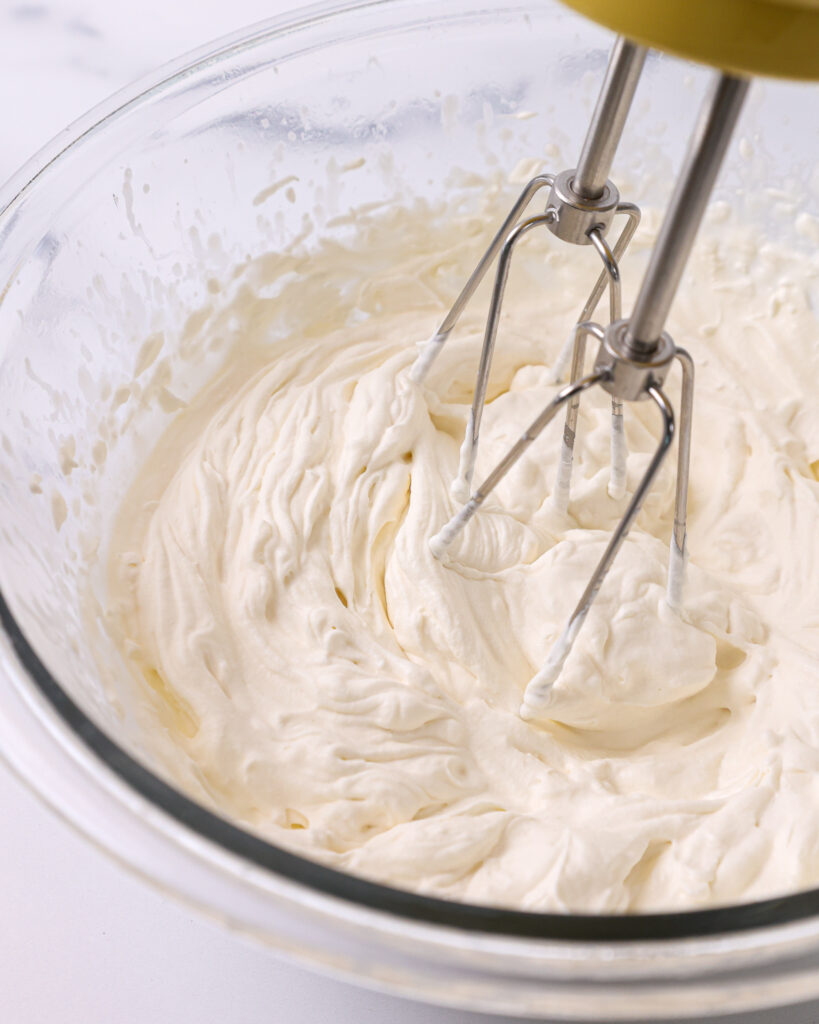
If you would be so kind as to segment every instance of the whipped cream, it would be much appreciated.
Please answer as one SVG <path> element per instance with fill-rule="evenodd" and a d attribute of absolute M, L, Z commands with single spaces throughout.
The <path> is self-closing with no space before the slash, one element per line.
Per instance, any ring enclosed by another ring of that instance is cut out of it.
<path fill-rule="evenodd" d="M 609 496 L 610 400 L 598 390 L 582 398 L 570 504 L 564 515 L 550 499 L 559 465 L 561 417 L 542 435 L 438 562 L 428 542 L 459 506 L 450 492 L 469 410 L 486 303 L 480 292 L 422 385 L 410 378 L 412 362 L 476 261 L 494 220 L 415 208 L 365 220 L 349 242 L 323 245 L 285 279 L 275 260 L 249 267 L 226 313 L 241 324 L 242 342 L 217 380 L 178 419 L 138 478 L 122 509 L 112 546 L 110 625 L 172 748 L 167 767 L 189 793 L 276 843 L 355 874 L 441 896 L 531 909 L 605 911 L 685 908 L 771 895 L 819 883 L 819 421 L 815 261 L 755 237 L 718 209 L 697 246 L 668 327 L 693 354 L 697 369 L 689 509 L 689 567 L 681 615 L 665 603 L 676 453 L 671 453 L 551 692 L 544 720 L 524 721 L 518 713 L 525 687 L 550 652 L 656 444 L 660 418 L 650 402 L 626 405 L 627 494 Z M 527 241 L 513 270 L 485 409 L 476 478 L 487 471 L 555 392 L 551 369 L 598 270 L 587 256 L 544 236 Z M 649 217 L 624 267 L 627 310 L 656 218 Z M 677 369 L 667 387 L 679 408 Z"/>

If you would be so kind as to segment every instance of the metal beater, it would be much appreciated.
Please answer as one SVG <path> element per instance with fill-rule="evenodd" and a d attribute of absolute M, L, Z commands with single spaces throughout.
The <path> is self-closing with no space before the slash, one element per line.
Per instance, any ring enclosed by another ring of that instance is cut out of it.
<path fill-rule="evenodd" d="M 502 305 L 512 256 L 517 243 L 534 228 L 545 227 L 562 240 L 573 245 L 593 245 L 604 266 L 576 323 L 583 323 L 593 315 L 608 283 L 611 321 L 621 317 L 621 285 L 620 262 L 641 220 L 638 206 L 620 201 L 619 192 L 608 176 L 648 51 L 618 36 L 611 54 L 606 74 L 577 168 L 556 174 L 540 174 L 528 182 L 437 331 L 421 351 L 409 374 L 414 382 L 423 381 L 473 295 L 497 256 L 498 264 L 470 415 L 460 457 L 460 467 L 452 488 L 455 498 L 467 501 L 477 455 L 480 426 Z M 622 402 L 612 395 L 611 470 L 609 493 L 618 500 L 625 493 L 626 451 Z M 554 499 L 563 512 L 568 506 L 571 451 L 577 415 L 576 402 L 567 415 L 563 453 Z M 555 384 L 562 378 L 568 358 L 574 351 L 573 366 L 579 354 L 577 325 L 552 370 Z M 548 186 L 550 191 L 544 213 L 521 221 L 521 217 L 537 193 Z M 606 236 L 616 215 L 627 217 L 616 243 L 611 247 Z"/>
<path fill-rule="evenodd" d="M 657 448 L 584 591 L 543 667 L 528 684 L 520 711 L 525 718 L 541 713 L 595 598 L 666 457 L 675 433 L 674 410 L 662 387 L 674 360 L 681 364 L 682 384 L 674 522 L 670 551 L 667 600 L 675 610 L 681 607 L 686 557 L 686 519 L 694 378 L 693 358 L 664 331 L 665 322 L 748 89 L 748 80 L 724 72 L 717 76 L 696 127 L 631 317 L 621 318 L 619 262 L 639 222 L 639 210 L 631 204 L 621 203 L 615 186 L 607 178 L 646 55 L 644 48 L 617 38 L 577 169 L 538 176 L 528 183 L 434 337 L 423 348 L 410 373 L 413 380 L 421 382 L 496 255 L 498 262 L 471 410 L 454 489 L 456 496 L 470 489 L 477 451 L 481 418 L 509 264 L 516 242 L 531 229 L 542 225 L 568 243 L 594 245 L 604 266 L 571 337 L 571 377 L 454 515 L 429 542 L 435 556 L 441 558 L 484 501 L 564 405 L 568 406 L 554 499 L 559 508 L 567 507 L 580 395 L 598 385 L 612 398 L 612 466 L 609 493 L 621 497 L 624 488 L 626 452 L 623 431 L 623 402 L 652 400 L 660 412 L 662 432 Z M 524 220 L 519 219 L 535 194 L 547 185 L 550 189 L 545 212 Z M 589 320 L 608 283 L 610 298 L 610 321 L 606 327 Z M 613 247 L 605 238 L 615 214 L 626 214 L 627 222 Z M 585 349 L 589 335 L 600 343 L 591 374 L 584 375 Z"/>

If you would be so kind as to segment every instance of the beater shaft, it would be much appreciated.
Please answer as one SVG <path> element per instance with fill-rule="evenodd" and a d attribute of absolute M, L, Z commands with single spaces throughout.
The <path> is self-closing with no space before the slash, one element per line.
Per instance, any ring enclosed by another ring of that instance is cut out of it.
<path fill-rule="evenodd" d="M 749 88 L 749 81 L 723 73 L 718 78 L 694 131 L 673 196 L 651 255 L 649 265 L 635 304 L 626 339 L 628 347 L 635 355 L 654 351 L 663 329 L 726 151 Z"/>
<path fill-rule="evenodd" d="M 615 41 L 600 94 L 591 119 L 574 177 L 573 186 L 578 195 L 591 199 L 597 199 L 602 195 L 640 77 L 647 53 L 646 49 L 619 36 Z"/>

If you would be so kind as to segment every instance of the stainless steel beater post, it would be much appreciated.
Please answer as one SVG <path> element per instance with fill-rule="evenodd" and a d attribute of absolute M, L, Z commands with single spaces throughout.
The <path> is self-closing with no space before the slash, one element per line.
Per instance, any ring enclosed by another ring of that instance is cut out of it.
<path fill-rule="evenodd" d="M 726 151 L 749 88 L 749 80 L 722 73 L 716 82 L 690 142 L 683 166 L 657 240 L 629 322 L 624 344 L 631 355 L 637 357 L 655 351 L 683 273 Z"/>
<path fill-rule="evenodd" d="M 631 42 L 621 36 L 616 39 L 609 61 L 603 84 L 592 116 L 572 183 L 574 192 L 586 199 L 597 199 L 602 196 L 647 54 L 646 48 Z"/>

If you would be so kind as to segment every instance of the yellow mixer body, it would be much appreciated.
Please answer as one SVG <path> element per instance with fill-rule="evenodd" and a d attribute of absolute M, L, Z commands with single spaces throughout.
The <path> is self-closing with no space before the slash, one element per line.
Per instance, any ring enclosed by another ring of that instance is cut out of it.
<path fill-rule="evenodd" d="M 713 66 L 736 74 L 819 80 L 819 0 L 564 0 L 568 5 L 593 20 L 638 43 Z"/>

